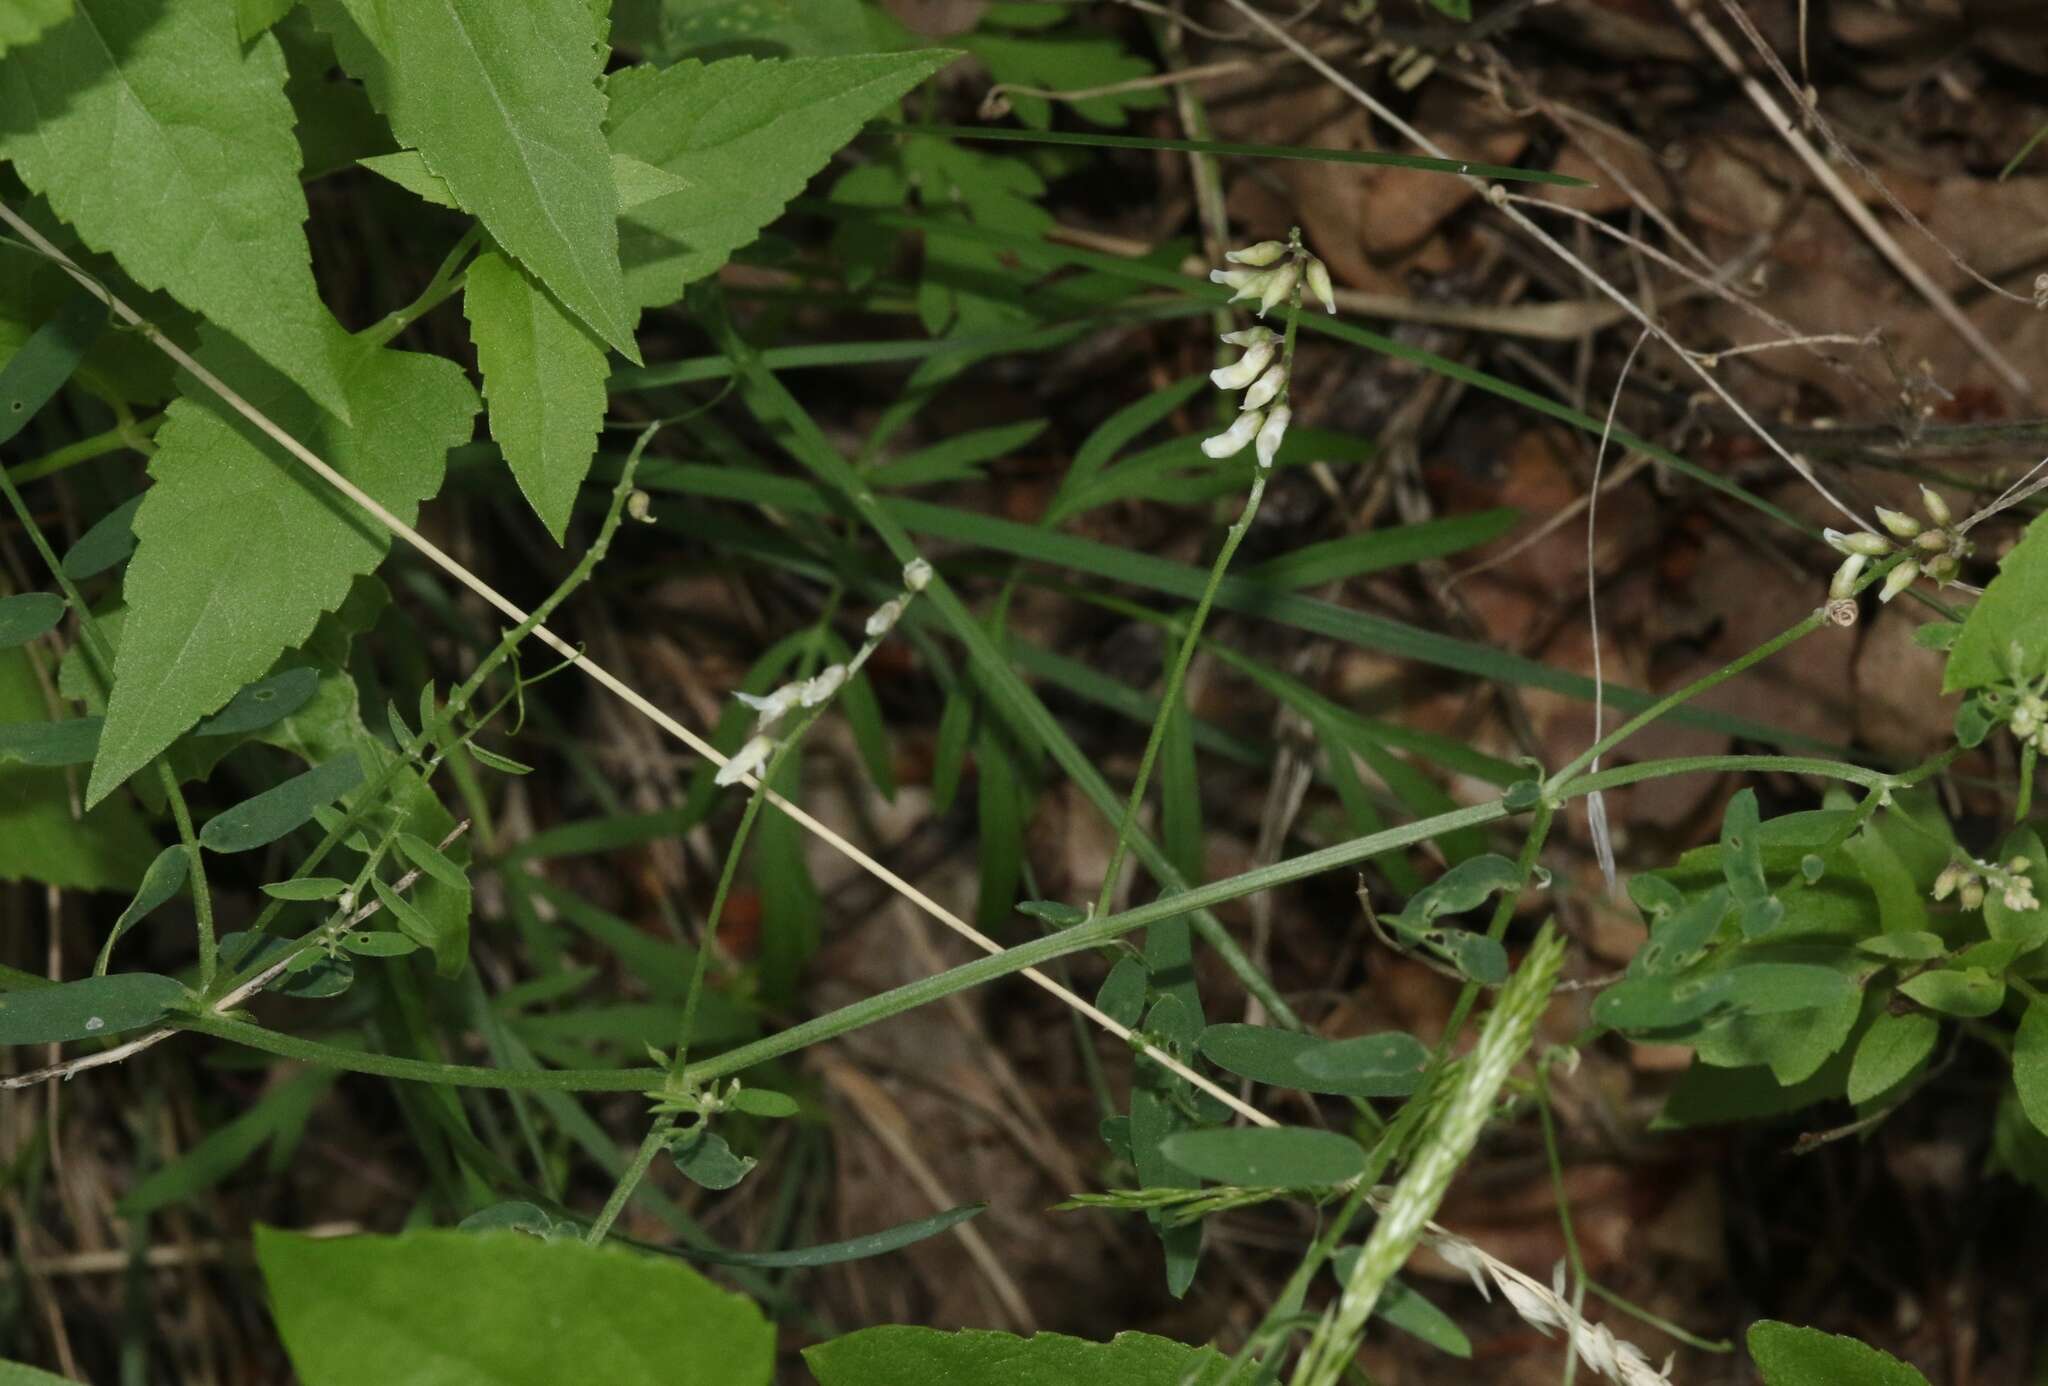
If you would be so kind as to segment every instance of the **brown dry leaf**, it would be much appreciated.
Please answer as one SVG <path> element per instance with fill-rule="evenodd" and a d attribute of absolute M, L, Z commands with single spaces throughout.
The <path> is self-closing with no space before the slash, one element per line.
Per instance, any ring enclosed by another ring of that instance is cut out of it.
<path fill-rule="evenodd" d="M 1601 217 L 1622 211 L 1633 205 L 1628 189 L 1632 187 L 1653 206 L 1668 210 L 1672 200 L 1665 171 L 1652 152 L 1642 141 L 1610 130 L 1573 123 L 1566 126 L 1570 139 L 1551 166 L 1559 174 L 1586 180 L 1595 186 L 1576 188 L 1542 185 L 1535 192 L 1540 199 Z M 1601 159 L 1620 174 L 1619 180 L 1602 165 Z"/>

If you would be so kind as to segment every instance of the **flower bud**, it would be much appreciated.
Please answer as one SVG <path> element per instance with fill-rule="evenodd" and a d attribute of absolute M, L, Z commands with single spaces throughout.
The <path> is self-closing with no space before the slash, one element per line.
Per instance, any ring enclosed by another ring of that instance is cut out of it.
<path fill-rule="evenodd" d="M 1260 300 L 1258 313 L 1261 317 L 1292 294 L 1300 277 L 1300 265 L 1290 262 L 1284 266 L 1267 272 L 1269 277 Z"/>
<path fill-rule="evenodd" d="M 1867 532 L 1846 533 L 1832 529 L 1824 529 L 1824 538 L 1830 546 L 1845 554 L 1860 554 L 1871 557 L 1883 556 L 1892 550 L 1891 542 L 1881 536 Z"/>
<path fill-rule="evenodd" d="M 1259 296 L 1266 288 L 1274 272 L 1270 270 L 1247 269 L 1227 270 L 1218 269 L 1210 271 L 1210 281 L 1230 286 L 1234 292 L 1229 302 L 1236 302 L 1242 299 Z"/>
<path fill-rule="evenodd" d="M 901 594 L 880 606 L 868 617 L 864 629 L 866 636 L 871 639 L 878 639 L 886 635 L 901 616 L 910 599 L 907 593 Z"/>
<path fill-rule="evenodd" d="M 847 676 L 845 665 L 832 664 L 801 686 L 800 703 L 807 708 L 819 706 L 830 698 L 844 682 Z"/>
<path fill-rule="evenodd" d="M 906 588 L 913 593 L 922 592 L 927 587 L 933 576 L 933 569 L 931 564 L 923 558 L 918 558 L 903 566 L 902 575 Z"/>
<path fill-rule="evenodd" d="M 738 782 L 742 777 L 755 773 L 764 765 L 773 748 L 774 742 L 766 735 L 759 735 L 750 740 L 730 759 L 719 769 L 715 777 L 715 783 L 721 787 Z"/>
<path fill-rule="evenodd" d="M 1974 911 L 1981 908 L 1984 902 L 1986 892 L 1982 882 L 1972 877 L 1961 885 L 1958 896 L 1959 903 L 1965 910 Z"/>
<path fill-rule="evenodd" d="M 1256 454 L 1260 468 L 1271 469 L 1291 419 L 1291 409 L 1283 405 L 1271 411 L 1258 433 L 1256 441 Z"/>
<path fill-rule="evenodd" d="M 1907 588 L 1920 575 L 1920 567 L 1916 561 L 1909 559 L 1895 568 L 1888 574 L 1880 591 L 1880 602 L 1888 603 Z"/>
<path fill-rule="evenodd" d="M 1219 460 L 1233 456 L 1251 442 L 1264 421 L 1263 411 L 1247 410 L 1240 413 L 1225 431 L 1203 441 L 1201 448 L 1206 456 Z"/>
<path fill-rule="evenodd" d="M 1926 566 L 1927 574 L 1938 583 L 1945 584 L 1955 579 L 1959 572 L 1959 563 L 1952 554 L 1941 554 L 1930 560 Z"/>
<path fill-rule="evenodd" d="M 1830 598 L 1837 601 L 1848 600 L 1854 596 L 1858 578 L 1870 559 L 1860 554 L 1852 554 L 1844 560 L 1834 573 L 1829 589 Z"/>
<path fill-rule="evenodd" d="M 1255 381 L 1273 359 L 1276 348 L 1272 342 L 1261 342 L 1251 346 L 1235 364 L 1213 370 L 1210 375 L 1213 384 L 1219 389 L 1232 390 L 1242 389 Z"/>
<path fill-rule="evenodd" d="M 1287 373 L 1285 365 L 1276 363 L 1254 382 L 1244 396 L 1242 407 L 1246 409 L 1261 409 L 1277 397 L 1287 383 Z"/>
<path fill-rule="evenodd" d="M 1278 343 L 1281 339 L 1280 334 L 1262 326 L 1254 326 L 1222 334 L 1220 340 L 1227 344 L 1234 345 L 1248 350 L 1263 343 Z"/>
<path fill-rule="evenodd" d="M 1929 553 L 1945 551 L 1951 543 L 1951 536 L 1947 531 L 1939 529 L 1923 531 L 1914 541 L 1914 547 Z"/>
<path fill-rule="evenodd" d="M 1876 511 L 1876 515 L 1885 529 L 1900 540 L 1910 540 L 1922 532 L 1922 525 L 1910 516 L 1900 511 L 1879 507 Z"/>
<path fill-rule="evenodd" d="M 1946 500 L 1931 488 L 1923 484 L 1920 489 L 1925 511 L 1937 526 L 1948 526 L 1954 517 Z"/>
<path fill-rule="evenodd" d="M 1261 268 L 1274 265 L 1288 250 L 1286 243 L 1276 240 L 1269 240 L 1225 253 L 1225 258 L 1234 263 Z"/>
<path fill-rule="evenodd" d="M 1932 899 L 1938 902 L 1945 900 L 1967 879 L 1967 873 L 1959 863 L 1951 863 L 1942 869 L 1934 881 L 1931 892 Z"/>
<path fill-rule="evenodd" d="M 759 724 L 764 727 L 776 721 L 798 702 L 801 691 L 800 684 L 787 683 L 765 696 L 739 691 L 734 694 L 737 700 L 757 711 Z"/>
<path fill-rule="evenodd" d="M 1327 267 L 1319 258 L 1309 256 L 1304 270 L 1306 286 L 1323 304 L 1329 314 L 1334 315 L 1337 311 L 1332 283 Z"/>

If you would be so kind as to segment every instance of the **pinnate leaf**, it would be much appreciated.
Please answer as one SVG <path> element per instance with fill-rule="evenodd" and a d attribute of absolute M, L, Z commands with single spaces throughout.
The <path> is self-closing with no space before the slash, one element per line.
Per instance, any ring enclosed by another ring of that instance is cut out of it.
<path fill-rule="evenodd" d="M 403 144 L 416 150 L 461 206 L 477 216 L 497 244 L 526 267 L 605 342 L 638 362 L 621 283 L 616 190 L 601 128 L 605 106 L 597 84 L 601 70 L 590 6 L 583 0 L 414 0 L 391 6 L 375 0 L 323 0 L 313 11 L 332 35 L 342 64 L 363 83 Z"/>
<path fill-rule="evenodd" d="M 0 69 L 0 155 L 93 249 L 111 252 L 138 285 L 162 290 L 254 349 L 329 409 L 346 418 L 349 405 L 315 285 L 303 225 L 307 214 L 282 50 L 269 34 L 245 46 L 238 35 L 235 0 L 78 0 L 76 13 Z"/>
<path fill-rule="evenodd" d="M 504 1231 L 426 1230 L 393 1237 L 312 1238 L 259 1226 L 256 1235 L 257 1257 L 288 1355 L 305 1386 L 433 1382 L 437 1386 L 550 1386 L 591 1379 L 593 1364 L 601 1364 L 607 1386 L 672 1386 L 685 1382 L 716 1382 L 723 1386 L 767 1386 L 773 1369 L 774 1334 L 750 1301 L 719 1288 L 676 1260 Z"/>
<path fill-rule="evenodd" d="M 591 466 L 606 403 L 607 357 L 601 342 L 504 253 L 493 249 L 479 256 L 466 272 L 464 306 L 483 379 L 491 430 L 521 490 L 557 543 L 563 540 L 578 492 Z"/>
<path fill-rule="evenodd" d="M 643 309 L 676 301 L 687 285 L 718 270 L 734 251 L 750 243 L 866 121 L 955 56 L 944 49 L 904 53 L 763 61 L 739 56 L 709 64 L 687 61 L 662 70 L 644 66 L 615 73 L 609 80 L 611 148 L 688 181 L 692 190 L 655 198 L 626 212 L 618 230 L 628 299 Z"/>
<path fill-rule="evenodd" d="M 210 394 L 190 393 L 171 405 L 150 469 L 154 482 L 134 523 L 140 546 L 126 573 L 127 611 L 103 737 L 86 798 L 96 803 L 198 721 L 268 672 L 279 652 L 305 642 L 320 615 L 341 605 L 355 577 L 374 568 L 390 544 L 387 532 Z M 386 350 L 349 338 L 344 378 L 356 423 L 343 426 L 230 343 L 215 339 L 200 356 L 254 404 L 402 520 L 411 521 L 420 501 L 439 489 L 447 450 L 469 440 L 477 399 L 458 367 L 446 359 Z"/>

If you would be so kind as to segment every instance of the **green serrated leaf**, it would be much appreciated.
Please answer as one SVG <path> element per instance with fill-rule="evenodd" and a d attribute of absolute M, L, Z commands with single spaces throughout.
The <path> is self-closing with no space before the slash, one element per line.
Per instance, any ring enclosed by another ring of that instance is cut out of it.
<path fill-rule="evenodd" d="M 257 1258 L 286 1350 L 304 1386 L 421 1382 L 426 1362 L 439 1386 L 522 1386 L 585 1380 L 599 1363 L 609 1386 L 674 1386 L 681 1382 L 716 1382 L 723 1386 L 767 1386 L 773 1370 L 775 1336 L 756 1308 L 741 1295 L 719 1289 L 680 1261 L 509 1231 L 427 1230 L 391 1237 L 314 1238 L 260 1226 L 255 1233 Z"/>
<path fill-rule="evenodd" d="M 1004 1386 L 1078 1386 L 1112 1382 L 1117 1386 L 1220 1386 L 1229 1374 L 1229 1360 L 1209 1347 L 1195 1348 L 1144 1333 L 1124 1332 L 1105 1344 L 1046 1332 L 1023 1338 L 995 1331 L 967 1330 L 953 1332 L 899 1324 L 865 1329 L 804 1349 L 804 1361 L 820 1386 L 904 1386 L 908 1383 L 1000 1383 Z"/>
<path fill-rule="evenodd" d="M 357 162 L 360 166 L 411 192 L 430 204 L 453 210 L 460 210 L 454 194 L 445 181 L 429 167 L 424 157 L 415 149 L 364 157 Z"/>
<path fill-rule="evenodd" d="M 557 544 L 563 541 L 579 490 L 593 461 L 606 403 L 607 358 L 601 340 L 565 310 L 550 293 L 503 253 L 492 248 L 477 257 L 466 273 L 463 302 L 481 370 L 491 432 L 522 491 Z"/>
<path fill-rule="evenodd" d="M 1160 1144 L 1161 1153 L 1169 1163 L 1197 1177 L 1236 1186 L 1297 1188 L 1326 1187 L 1354 1178 L 1366 1169 L 1365 1152 L 1351 1139 L 1335 1132 L 1303 1127 L 1242 1127 L 1184 1131 L 1168 1136 Z"/>
<path fill-rule="evenodd" d="M 20 594 L 0 599 L 0 651 L 22 646 L 53 629 L 62 617 L 67 606 L 63 597 L 53 593 L 32 592 Z"/>
<path fill-rule="evenodd" d="M 171 404 L 150 469 L 154 482 L 134 523 L 140 545 L 124 584 L 128 614 L 117 656 L 106 731 L 87 792 L 87 803 L 96 803 L 198 721 L 269 670 L 280 652 L 304 643 L 321 614 L 342 604 L 354 579 L 382 560 L 389 534 L 207 392 L 196 391 Z M 405 522 L 439 488 L 447 451 L 470 438 L 477 399 L 452 361 L 350 342 L 343 376 L 357 423 L 344 427 L 232 344 L 214 337 L 199 357 L 269 416 Z"/>
<path fill-rule="evenodd" d="M 284 96 L 285 62 L 276 40 L 267 34 L 245 45 L 238 34 L 234 0 L 195 0 L 166 7 L 151 0 L 77 0 L 77 12 L 0 69 L 0 157 L 95 249 L 110 252 L 141 287 L 161 290 L 247 344 L 344 420 L 351 407 L 338 354 L 312 277 L 292 110 Z"/>
<path fill-rule="evenodd" d="M 2048 516 L 2039 516 L 2029 526 L 2019 543 L 2001 560 L 1999 572 L 1971 610 L 1951 648 L 1942 683 L 1944 693 L 1996 685 L 2015 679 L 2033 679 L 2048 671 Z"/>
<path fill-rule="evenodd" d="M 52 1043 L 106 1037 L 155 1024 L 186 998 L 186 988 L 174 978 L 150 973 L 121 973 L 0 994 L 0 1045 Z"/>
<path fill-rule="evenodd" d="M 738 56 L 706 65 L 687 60 L 664 70 L 640 66 L 613 73 L 608 80 L 610 148 L 686 180 L 694 190 L 644 202 L 622 216 L 618 233 L 628 299 L 640 308 L 674 302 L 689 284 L 716 271 L 734 251 L 750 243 L 864 122 L 955 56 L 946 50 L 764 61 Z"/>
<path fill-rule="evenodd" d="M 538 0 L 510 7 L 492 0 L 415 0 L 396 6 L 373 0 L 323 0 L 313 7 L 345 67 L 361 80 L 403 144 L 417 151 L 463 207 L 477 216 L 493 239 L 609 345 L 637 364 L 639 360 L 620 272 L 617 192 L 602 131 L 605 103 L 597 85 L 601 70 L 591 12 L 583 0 Z"/>
<path fill-rule="evenodd" d="M 1749 1351 L 1767 1386 L 1906 1386 L 1929 1386 L 1926 1376 L 1910 1366 L 1855 1339 L 1764 1319 L 1752 1325 L 1746 1338 Z"/>
<path fill-rule="evenodd" d="M 200 830 L 199 841 L 205 848 L 224 853 L 246 851 L 272 843 L 312 819 L 316 809 L 329 805 L 362 782 L 363 774 L 358 758 L 347 754 L 296 776 L 217 815 Z"/>

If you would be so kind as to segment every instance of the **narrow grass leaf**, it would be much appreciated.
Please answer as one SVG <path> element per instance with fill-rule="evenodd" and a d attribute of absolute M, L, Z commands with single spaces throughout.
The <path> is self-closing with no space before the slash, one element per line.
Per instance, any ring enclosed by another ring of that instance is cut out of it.
<path fill-rule="evenodd" d="M 666 1250 L 683 1257 L 712 1264 L 777 1269 L 803 1269 L 863 1260 L 894 1252 L 937 1235 L 980 1214 L 988 1205 L 976 1202 L 843 1241 L 771 1251 L 740 1252 L 689 1244 Z"/>

